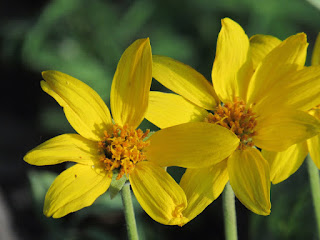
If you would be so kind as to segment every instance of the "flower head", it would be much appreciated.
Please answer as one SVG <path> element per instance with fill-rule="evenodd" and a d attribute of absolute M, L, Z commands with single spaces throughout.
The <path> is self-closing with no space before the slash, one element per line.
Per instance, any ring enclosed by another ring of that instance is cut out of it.
<path fill-rule="evenodd" d="M 319 133 L 320 129 L 320 122 L 316 119 L 303 111 L 311 107 L 320 100 L 320 67 L 304 68 L 307 45 L 305 34 L 301 33 L 290 37 L 282 42 L 273 36 L 255 35 L 249 39 L 241 27 L 229 18 L 224 18 L 222 22 L 222 27 L 218 37 L 215 59 L 212 70 L 212 85 L 197 71 L 186 65 L 170 58 L 162 56 L 153 56 L 153 77 L 165 86 L 180 95 L 167 93 L 151 92 L 146 118 L 161 128 L 173 126 L 187 122 L 202 122 L 206 124 L 223 127 L 238 138 L 239 142 L 236 149 L 224 159 L 215 161 L 211 167 L 204 168 L 193 166 L 179 165 L 188 168 L 179 183 L 187 195 L 188 207 L 183 211 L 183 215 L 190 220 L 199 214 L 203 209 L 220 195 L 225 185 L 229 181 L 238 199 L 248 208 L 257 214 L 268 215 L 271 207 L 270 198 L 270 172 L 269 165 L 257 148 L 273 151 L 283 151 L 293 144 L 298 143 Z M 207 152 L 203 152 L 204 159 L 194 157 L 194 162 L 198 163 L 214 157 Z M 213 150 L 216 145 L 210 145 Z M 176 117 L 170 118 L 174 113 Z M 214 133 L 211 138 L 216 138 Z"/>
<path fill-rule="evenodd" d="M 56 178 L 45 197 L 44 214 L 56 218 L 62 217 L 70 213 L 91 205 L 95 200 L 109 188 L 113 174 L 117 174 L 116 180 L 125 177 L 130 181 L 134 194 L 145 211 L 155 220 L 163 224 L 173 225 L 180 224 L 185 220 L 181 212 L 187 207 L 186 196 L 180 187 L 166 171 L 155 163 L 148 160 L 145 153 L 150 141 L 145 139 L 149 132 L 144 132 L 137 128 L 143 119 L 147 108 L 149 91 L 152 77 L 152 57 L 149 39 L 139 39 L 126 49 L 120 60 L 113 80 L 111 92 L 111 108 L 113 121 L 107 106 L 95 91 L 81 81 L 61 72 L 53 71 L 46 71 L 42 73 L 44 80 L 40 82 L 42 89 L 54 98 L 62 107 L 69 122 L 78 134 L 64 134 L 50 139 L 27 153 L 23 160 L 34 165 L 49 165 L 69 161 L 77 163 L 63 172 Z M 152 159 L 152 154 L 148 155 Z"/>

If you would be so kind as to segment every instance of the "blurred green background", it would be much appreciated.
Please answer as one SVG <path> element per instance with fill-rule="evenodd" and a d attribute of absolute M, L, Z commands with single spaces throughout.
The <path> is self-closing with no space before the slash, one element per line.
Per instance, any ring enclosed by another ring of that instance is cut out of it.
<path fill-rule="evenodd" d="M 21 159 L 27 151 L 48 139 L 59 134 L 73 132 L 58 104 L 40 89 L 41 71 L 50 69 L 62 71 L 85 82 L 98 92 L 108 105 L 111 82 L 117 63 L 123 51 L 137 38 L 150 37 L 153 53 L 170 56 L 195 68 L 210 80 L 217 36 L 220 29 L 220 18 L 230 17 L 241 25 L 249 36 L 256 34 L 270 34 L 282 39 L 299 32 L 306 32 L 309 41 L 308 62 L 316 36 L 320 30 L 319 0 L 196 0 L 175 1 L 163 0 L 152 1 L 144 0 L 133 1 L 125 0 L 80 0 L 24 1 L 13 0 L 0 2 L 0 24 L 1 98 L 0 207 L 0 239 L 126 239 L 127 237 L 120 196 L 111 201 L 107 192 L 91 206 L 61 219 L 48 219 L 42 215 L 44 196 L 53 180 L 67 165 L 62 164 L 57 166 L 41 167 L 30 166 Z M 253 214 L 237 201 L 238 225 L 239 239 L 317 239 L 316 227 L 306 169 L 305 165 L 287 181 L 272 187 L 272 211 L 270 216 L 262 217 Z M 203 235 L 213 239 L 224 239 L 221 197 L 195 219 L 183 227 L 161 225 L 149 218 L 135 200 L 135 207 L 141 239 L 196 239 Z M 160 84 L 154 82 L 151 89 L 166 91 Z M 140 128 L 157 129 L 145 120 Z M 181 169 L 168 169 L 178 179 Z"/>

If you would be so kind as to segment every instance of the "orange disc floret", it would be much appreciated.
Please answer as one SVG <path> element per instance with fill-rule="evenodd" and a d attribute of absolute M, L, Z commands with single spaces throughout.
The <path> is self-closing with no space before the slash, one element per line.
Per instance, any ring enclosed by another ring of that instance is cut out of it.
<path fill-rule="evenodd" d="M 98 143 L 103 153 L 100 160 L 104 165 L 105 170 L 109 172 L 116 170 L 120 170 L 116 179 L 120 179 L 124 174 L 130 174 L 134 168 L 135 164 L 146 159 L 146 157 L 143 151 L 145 147 L 149 146 L 149 141 L 144 141 L 148 134 L 149 134 L 150 130 L 144 132 L 140 129 L 135 129 L 126 125 L 122 127 L 115 124 L 113 127 L 112 134 L 105 131 L 105 135 L 104 140 Z"/>
<path fill-rule="evenodd" d="M 229 129 L 237 135 L 240 140 L 239 149 L 243 149 L 247 147 L 251 147 L 255 145 L 252 141 L 252 137 L 256 134 L 255 127 L 257 124 L 255 114 L 250 107 L 247 107 L 244 101 L 238 98 L 236 98 L 233 102 L 229 102 L 222 105 L 217 106 L 215 110 L 214 109 L 214 114 L 210 113 L 207 116 L 204 121 L 210 123 L 214 123 Z"/>

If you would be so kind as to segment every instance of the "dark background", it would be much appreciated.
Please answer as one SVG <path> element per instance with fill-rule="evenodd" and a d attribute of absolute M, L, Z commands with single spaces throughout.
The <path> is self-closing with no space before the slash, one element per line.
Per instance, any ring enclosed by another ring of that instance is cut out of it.
<path fill-rule="evenodd" d="M 30 166 L 22 160 L 26 152 L 49 138 L 63 133 L 74 132 L 65 118 L 62 110 L 57 103 L 40 89 L 41 71 L 50 69 L 62 71 L 84 81 L 97 91 L 108 104 L 111 81 L 118 61 L 123 51 L 135 40 L 139 38 L 150 37 L 153 53 L 170 56 L 195 68 L 210 80 L 217 36 L 221 26 L 219 21 L 224 17 L 230 17 L 241 25 L 249 36 L 256 34 L 270 34 L 282 39 L 299 32 L 306 32 L 309 41 L 308 58 L 309 63 L 313 45 L 320 28 L 320 15 L 319 6 L 313 5 L 311 0 L 270 0 L 266 1 L 248 0 L 191 0 L 179 1 L 159 0 L 155 1 L 141 0 L 137 1 L 77 0 L 25 1 L 12 0 L 0 2 L 0 65 L 1 69 L 0 120 L 1 149 L 0 156 L 0 239 L 127 239 L 121 200 L 119 197 L 111 201 L 107 192 L 92 206 L 60 219 L 49 219 L 42 215 L 43 200 L 46 192 L 53 180 L 67 165 L 62 164 L 57 166 L 41 167 Z M 316 226 L 305 163 L 293 176 L 286 181 L 272 187 L 272 211 L 270 216 L 264 217 L 253 214 L 240 203 L 236 201 L 239 239 L 317 239 Z M 144 212 L 135 200 L 135 207 L 139 232 L 141 239 L 196 239 L 204 235 L 211 239 L 224 239 L 221 197 L 220 197 L 196 218 L 183 227 L 171 226 L 164 226 L 154 221 Z M 145 120 L 140 128 L 157 129 Z M 168 169 L 177 178 L 182 169 Z M 152 89 L 165 90 L 161 85 L 153 82 Z"/>

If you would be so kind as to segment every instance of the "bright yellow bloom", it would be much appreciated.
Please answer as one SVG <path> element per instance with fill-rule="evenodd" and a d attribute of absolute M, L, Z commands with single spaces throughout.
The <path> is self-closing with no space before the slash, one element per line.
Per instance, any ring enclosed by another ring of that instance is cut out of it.
<path fill-rule="evenodd" d="M 40 82 L 42 89 L 54 98 L 62 107 L 69 122 L 78 134 L 64 134 L 53 138 L 43 143 L 26 154 L 24 160 L 31 164 L 40 166 L 56 164 L 67 161 L 75 162 L 76 164 L 63 172 L 56 178 L 47 193 L 44 206 L 44 215 L 56 218 L 62 217 L 69 213 L 74 212 L 90 205 L 109 188 L 113 174 L 117 174 L 116 179 L 126 176 L 130 182 L 133 191 L 142 208 L 155 220 L 163 224 L 172 225 L 182 225 L 186 220 L 182 214 L 187 205 L 186 196 L 182 189 L 166 171 L 157 164 L 157 159 L 165 158 L 174 165 L 175 161 L 180 161 L 184 163 L 192 162 L 193 155 L 201 153 L 209 147 L 204 144 L 214 132 L 219 132 L 221 137 L 210 141 L 214 145 L 224 140 L 226 144 L 212 151 L 218 160 L 222 160 L 237 147 L 239 140 L 225 129 L 218 126 L 209 126 L 203 123 L 191 123 L 162 130 L 145 141 L 146 133 L 137 128 L 143 119 L 147 109 L 149 93 L 152 77 L 152 55 L 149 39 L 141 39 L 134 42 L 123 54 L 118 64 L 114 77 L 111 90 L 111 105 L 112 119 L 108 108 L 98 94 L 83 82 L 63 73 L 55 71 L 46 71 L 42 73 L 44 80 Z M 203 167 L 213 164 L 209 161 L 204 161 L 199 165 Z M 191 144 L 191 139 L 195 139 L 195 144 Z"/>
<path fill-rule="evenodd" d="M 305 141 L 293 145 L 286 150 L 281 152 L 274 152 L 262 150 L 262 155 L 269 161 L 270 169 L 270 175 L 272 183 L 276 184 L 285 180 L 290 176 L 297 171 L 303 162 L 309 152 L 312 159 L 318 168 L 320 169 L 320 134 Z M 315 68 L 319 68 L 320 62 L 320 35 L 319 33 L 313 50 L 312 58 L 311 62 L 312 66 L 318 66 Z M 320 100 L 307 112 L 318 119 L 320 119 Z M 312 86 L 312 88 L 316 88 L 319 94 L 319 88 L 316 86 Z M 309 94 L 310 90 L 306 90 L 305 94 Z"/>
<path fill-rule="evenodd" d="M 320 86 L 320 67 L 314 67 L 304 68 L 307 45 L 305 34 L 301 33 L 290 37 L 282 42 L 273 36 L 256 35 L 249 39 L 242 28 L 231 19 L 225 18 L 222 22 L 222 28 L 218 37 L 215 59 L 212 70 L 212 80 L 213 86 L 198 72 L 185 64 L 164 56 L 153 56 L 153 77 L 166 87 L 178 94 L 150 92 L 149 107 L 145 118 L 159 127 L 163 128 L 187 122 L 203 122 L 209 125 L 222 126 L 237 136 L 240 141 L 237 149 L 221 161 L 217 161 L 210 167 L 202 168 L 196 164 L 213 157 L 208 151 L 194 157 L 195 166 L 178 165 L 188 168 L 179 183 L 187 195 L 188 206 L 182 213 L 189 221 L 196 216 L 221 194 L 225 185 L 229 181 L 238 199 L 248 208 L 257 214 L 268 215 L 271 207 L 270 198 L 270 176 L 269 165 L 260 152 L 256 147 L 271 151 L 283 151 L 293 144 L 300 142 L 319 133 L 320 129 L 320 122 L 302 110 L 308 109 L 320 100 L 319 90 Z M 160 164 L 166 166 L 166 161 L 165 157 Z M 211 152 L 216 146 L 211 144 Z M 212 138 L 217 137 L 213 133 Z"/>

